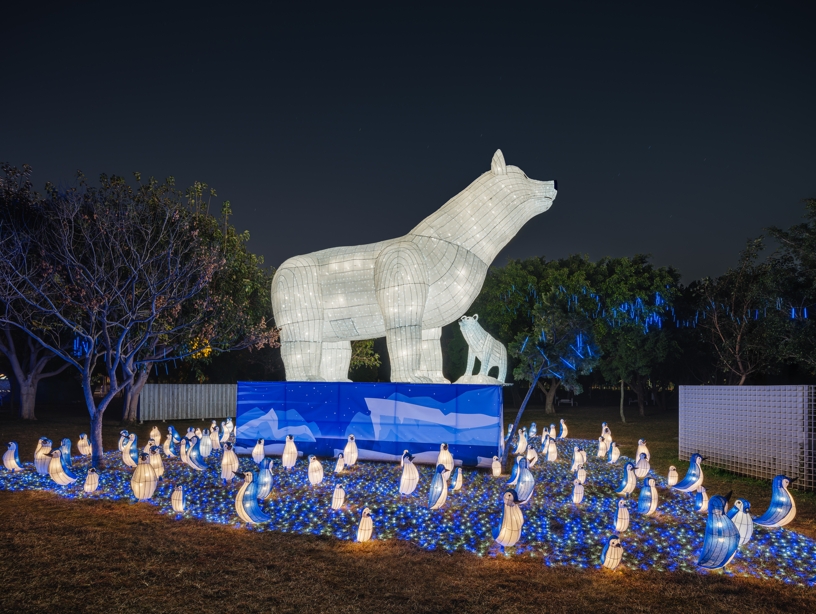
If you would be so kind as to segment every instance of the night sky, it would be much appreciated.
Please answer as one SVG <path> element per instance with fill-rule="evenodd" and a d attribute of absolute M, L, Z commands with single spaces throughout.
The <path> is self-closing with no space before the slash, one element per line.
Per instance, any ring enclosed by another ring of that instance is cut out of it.
<path fill-rule="evenodd" d="M 334 246 L 366 243 L 402 235 L 486 170 L 496 148 L 534 179 L 557 179 L 560 193 L 551 210 L 530 222 L 496 260 L 542 255 L 552 258 L 582 251 L 593 258 L 651 252 L 657 264 L 678 266 L 685 280 L 723 273 L 746 241 L 768 225 L 789 226 L 802 218 L 802 199 L 816 195 L 816 3 L 712 2 L 564 3 L 552 7 L 494 2 L 461 8 L 404 6 L 383 2 L 365 11 L 340 2 L 327 9 L 315 4 L 296 9 L 281 3 L 205 3 L 36 2 L 0 12 L 0 56 L 2 60 L 0 161 L 33 165 L 38 189 L 48 180 L 70 184 L 78 168 L 94 179 L 99 174 L 174 176 L 181 188 L 198 179 L 217 188 L 219 199 L 232 201 L 235 226 L 251 231 L 250 247 L 275 267 L 289 256 Z"/>

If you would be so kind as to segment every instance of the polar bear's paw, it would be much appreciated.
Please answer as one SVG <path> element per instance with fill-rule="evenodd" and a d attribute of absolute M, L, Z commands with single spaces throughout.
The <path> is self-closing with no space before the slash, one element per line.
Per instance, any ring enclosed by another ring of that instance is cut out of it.
<path fill-rule="evenodd" d="M 427 376 L 418 374 L 396 373 L 392 373 L 391 382 L 397 382 L 421 384 L 427 384 L 434 383 L 433 379 Z"/>

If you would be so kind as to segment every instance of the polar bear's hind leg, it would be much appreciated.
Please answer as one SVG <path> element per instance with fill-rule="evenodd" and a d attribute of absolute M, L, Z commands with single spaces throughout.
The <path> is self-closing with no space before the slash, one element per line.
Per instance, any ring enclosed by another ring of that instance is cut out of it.
<path fill-rule="evenodd" d="M 440 340 L 441 338 L 441 327 L 426 329 L 422 330 L 422 345 L 420 367 L 421 374 L 429 378 L 435 383 L 451 383 L 443 376 L 442 365 L 442 356 Z"/>
<path fill-rule="evenodd" d="M 348 377 L 350 362 L 352 353 L 350 341 L 339 341 L 337 342 L 323 342 L 322 347 L 320 369 L 320 374 L 323 379 L 327 381 L 341 381 L 346 382 L 351 381 Z"/>

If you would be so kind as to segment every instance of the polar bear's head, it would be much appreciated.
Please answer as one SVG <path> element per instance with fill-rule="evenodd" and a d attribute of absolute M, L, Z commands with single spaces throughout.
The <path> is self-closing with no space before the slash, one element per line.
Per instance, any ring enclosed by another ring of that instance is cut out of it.
<path fill-rule="evenodd" d="M 463 336 L 469 346 L 473 347 L 480 345 L 480 342 L 487 336 L 486 332 L 478 322 L 478 314 L 474 314 L 472 317 L 465 315 L 460 318 L 459 323 Z"/>

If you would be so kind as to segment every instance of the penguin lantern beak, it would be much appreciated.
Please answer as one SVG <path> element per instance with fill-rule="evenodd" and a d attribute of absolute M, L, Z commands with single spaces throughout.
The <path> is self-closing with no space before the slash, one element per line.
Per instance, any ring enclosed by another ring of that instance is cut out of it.
<path fill-rule="evenodd" d="M 724 497 L 726 504 L 729 502 L 731 497 L 733 493 L 733 491 L 729 491 L 725 497 Z"/>
<path fill-rule="evenodd" d="M 788 478 L 789 482 L 790 483 L 791 483 L 795 482 L 798 478 L 799 477 L 796 477 L 792 478 Z"/>

